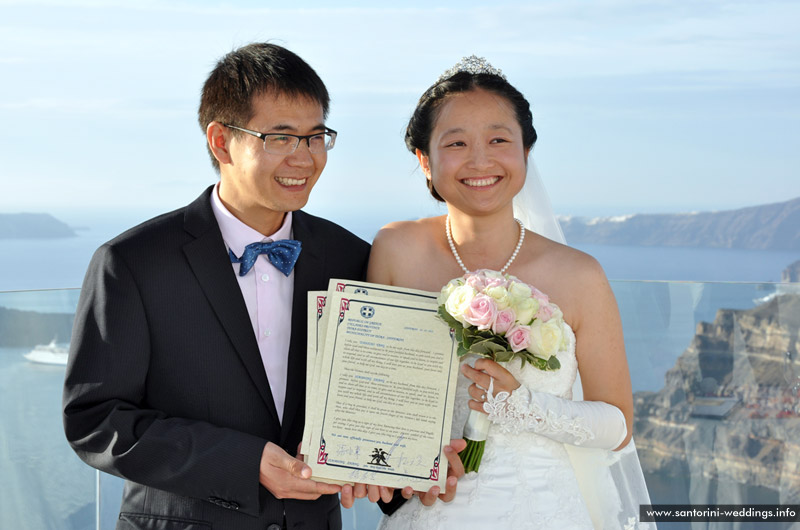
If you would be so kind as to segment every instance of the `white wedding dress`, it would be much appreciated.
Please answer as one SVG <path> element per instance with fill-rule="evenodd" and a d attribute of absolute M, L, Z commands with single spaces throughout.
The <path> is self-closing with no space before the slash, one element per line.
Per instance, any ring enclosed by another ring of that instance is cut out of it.
<path fill-rule="evenodd" d="M 637 517 L 640 505 L 651 504 L 633 440 L 622 450 L 612 451 L 566 445 L 530 431 L 515 434 L 504 432 L 502 426 L 493 424 L 489 432 L 479 472 L 466 475 L 459 480 L 455 499 L 447 504 L 438 500 L 430 507 L 423 506 L 416 496 L 406 502 L 391 516 L 382 517 L 378 530 L 542 529 L 565 530 L 657 530 L 655 523 L 639 522 Z M 562 367 L 554 372 L 544 372 L 529 365 L 521 369 L 519 359 L 505 365 L 520 383 L 532 392 L 541 392 L 568 399 L 582 399 L 582 390 L 578 378 L 574 333 L 565 322 L 568 347 L 556 355 Z M 528 229 L 557 242 L 565 243 L 565 239 L 533 160 L 529 160 L 526 182 L 522 190 L 514 199 L 514 214 Z M 459 374 L 456 396 L 451 438 L 462 438 L 469 411 L 467 389 L 472 382 Z M 560 423 L 557 427 L 574 431 L 579 439 L 582 426 Z"/>
<path fill-rule="evenodd" d="M 379 526 L 380 530 L 416 529 L 425 530 L 447 530 L 500 528 L 517 530 L 530 529 L 591 530 L 593 526 L 565 445 L 533 432 L 523 432 L 519 434 L 503 433 L 501 427 L 492 424 L 487 440 L 479 472 L 466 475 L 459 480 L 455 498 L 450 504 L 438 501 L 431 507 L 423 506 L 416 496 L 402 505 L 391 517 L 384 516 Z M 574 335 L 567 325 L 568 347 L 556 355 L 562 367 L 555 371 L 541 371 L 528 364 L 521 369 L 519 359 L 504 365 L 521 384 L 532 390 L 570 399 L 577 372 Z M 452 438 L 461 438 L 469 410 L 467 403 L 469 396 L 467 390 L 472 381 L 459 374 L 455 405 Z"/>

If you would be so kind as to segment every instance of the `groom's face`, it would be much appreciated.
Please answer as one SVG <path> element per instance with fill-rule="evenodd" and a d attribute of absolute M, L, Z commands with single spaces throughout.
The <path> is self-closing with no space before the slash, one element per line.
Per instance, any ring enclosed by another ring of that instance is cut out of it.
<path fill-rule="evenodd" d="M 288 155 L 279 155 L 265 152 L 263 140 L 245 133 L 234 134 L 229 130 L 228 152 L 232 163 L 221 166 L 220 198 L 230 210 L 245 223 L 266 235 L 270 235 L 280 226 L 285 212 L 298 210 L 306 204 L 310 193 L 326 164 L 328 152 L 310 153 L 307 141 L 301 141 L 295 151 Z M 254 97 L 252 102 L 253 118 L 242 127 L 263 133 L 286 133 L 296 135 L 309 135 L 326 131 L 322 106 L 317 102 L 304 97 L 296 98 L 268 93 Z"/>

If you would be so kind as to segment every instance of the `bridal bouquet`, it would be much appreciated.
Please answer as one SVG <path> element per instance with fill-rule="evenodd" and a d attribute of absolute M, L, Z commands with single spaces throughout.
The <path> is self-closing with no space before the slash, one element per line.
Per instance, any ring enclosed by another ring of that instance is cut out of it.
<path fill-rule="evenodd" d="M 443 287 L 438 298 L 438 314 L 452 329 L 458 344 L 458 357 L 472 353 L 499 362 L 509 362 L 518 357 L 523 367 L 526 362 L 540 370 L 556 370 L 560 368 L 556 353 L 564 348 L 563 315 L 559 308 L 549 301 L 548 295 L 512 276 L 489 270 L 480 270 L 452 280 Z M 483 453 L 490 423 L 486 414 L 471 410 L 464 432 L 468 447 L 460 454 L 466 472 L 478 470 Z"/>

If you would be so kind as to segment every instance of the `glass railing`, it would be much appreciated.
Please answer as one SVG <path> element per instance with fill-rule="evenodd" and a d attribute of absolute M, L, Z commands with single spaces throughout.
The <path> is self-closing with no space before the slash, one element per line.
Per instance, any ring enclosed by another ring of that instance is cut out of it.
<path fill-rule="evenodd" d="M 653 504 L 800 504 L 800 360 L 800 284 L 702 283 L 614 281 L 613 286 L 621 312 L 634 393 L 636 419 L 634 435 Z M 0 501 L 0 528 L 69 530 L 114 529 L 122 488 L 122 480 L 93 470 L 81 462 L 66 444 L 62 429 L 60 407 L 64 367 L 59 361 L 59 347 L 68 343 L 79 290 L 0 292 Z M 352 510 L 342 510 L 345 530 L 373 529 L 380 516 L 374 505 L 362 500 Z M 757 529 L 759 523 L 694 523 L 662 523 L 661 528 L 714 529 Z M 769 528 L 790 528 L 792 523 L 771 523 Z"/>

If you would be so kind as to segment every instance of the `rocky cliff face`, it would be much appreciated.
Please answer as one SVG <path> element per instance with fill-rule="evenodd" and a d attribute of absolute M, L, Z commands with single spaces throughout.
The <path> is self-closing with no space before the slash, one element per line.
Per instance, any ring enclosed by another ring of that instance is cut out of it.
<path fill-rule="evenodd" d="M 690 345 L 666 374 L 664 388 L 659 392 L 636 393 L 635 398 L 635 437 L 643 468 L 647 474 L 672 477 L 689 482 L 698 478 L 745 486 L 759 486 L 779 492 L 781 502 L 797 502 L 800 498 L 800 344 L 800 294 L 783 294 L 751 310 L 719 310 L 713 323 L 701 322 Z M 694 503 L 715 502 L 716 498 L 692 499 Z"/>
<path fill-rule="evenodd" d="M 787 268 L 782 271 L 782 275 L 781 282 L 800 282 L 800 260 L 798 260 L 789 265 Z M 800 230 L 800 228 L 797 229 Z"/>
<path fill-rule="evenodd" d="M 573 217 L 560 219 L 566 239 L 572 243 L 623 245 L 731 248 L 761 250 L 800 250 L 800 197 L 786 202 L 727 211 L 677 214 L 642 214 L 592 219 Z"/>

